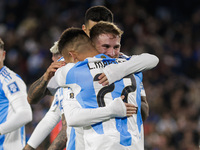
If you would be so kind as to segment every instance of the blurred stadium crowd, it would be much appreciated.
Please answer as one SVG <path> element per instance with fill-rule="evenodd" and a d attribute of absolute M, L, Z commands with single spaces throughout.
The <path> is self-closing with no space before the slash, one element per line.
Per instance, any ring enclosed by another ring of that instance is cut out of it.
<path fill-rule="evenodd" d="M 146 150 L 194 150 L 198 149 L 200 136 L 200 1 L 196 0 L 109 0 L 61 0 L 57 1 L 53 0 L 0 0 L 0 36 L 5 42 L 5 47 L 7 54 L 5 65 L 19 74 L 23 79 L 28 87 L 45 72 L 51 62 L 51 54 L 49 50 L 53 43 L 57 40 L 64 29 L 72 26 L 79 27 L 83 24 L 85 11 L 91 6 L 96 5 L 103 5 L 109 8 L 114 14 L 114 21 L 124 32 L 122 39 L 122 46 L 121 51 L 127 55 L 140 54 L 144 52 L 152 53 L 159 57 L 160 61 L 158 66 L 154 69 L 144 73 L 144 84 L 150 108 L 150 115 L 144 124 L 145 134 L 145 146 Z M 27 138 L 29 137 L 34 128 L 44 115 L 50 106 L 50 101 L 51 97 L 46 97 L 38 104 L 32 105 L 34 116 L 33 121 L 26 126 Z M 47 139 L 43 148 L 47 145 L 49 140 Z"/>

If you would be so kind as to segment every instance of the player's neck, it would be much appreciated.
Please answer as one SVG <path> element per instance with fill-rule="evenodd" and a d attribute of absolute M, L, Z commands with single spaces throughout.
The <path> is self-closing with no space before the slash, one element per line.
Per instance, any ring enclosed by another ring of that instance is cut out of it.
<path fill-rule="evenodd" d="M 4 64 L 0 64 L 0 71 L 4 66 Z"/>
<path fill-rule="evenodd" d="M 95 49 L 91 49 L 90 53 L 89 51 L 87 57 L 93 57 L 99 54 L 99 52 L 94 48 Z"/>
<path fill-rule="evenodd" d="M 99 54 L 99 53 L 95 48 L 94 46 L 90 44 L 90 45 L 85 46 L 84 48 L 84 52 L 82 51 L 84 53 L 80 54 L 82 55 L 82 59 L 79 61 L 82 61 L 89 57 L 93 57 Z"/>
<path fill-rule="evenodd" d="M 77 56 L 77 58 L 79 61 L 83 61 L 87 58 L 89 57 L 93 57 L 99 54 L 96 50 L 97 49 L 91 49 L 87 51 L 86 51 L 83 53 Z"/>

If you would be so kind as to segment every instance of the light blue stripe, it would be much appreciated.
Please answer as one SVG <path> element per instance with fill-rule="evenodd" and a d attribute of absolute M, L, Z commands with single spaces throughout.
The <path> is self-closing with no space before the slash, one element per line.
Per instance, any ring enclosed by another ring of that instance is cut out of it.
<path fill-rule="evenodd" d="M 27 137 L 24 137 L 25 135 L 24 131 L 25 133 L 25 127 L 23 125 L 21 128 L 21 132 L 20 130 L 21 134 L 21 141 L 23 148 L 25 146 L 24 139 L 25 138 Z M 26 139 L 25 140 L 26 142 Z"/>
<path fill-rule="evenodd" d="M 4 123 L 6 121 L 8 113 L 8 109 L 9 103 L 7 98 L 6 97 L 4 92 L 2 88 L 3 86 L 1 82 L 0 83 L 0 117 L 1 115 L 0 120 L 0 124 Z M 0 135 L 0 150 L 4 150 L 3 145 L 3 144 L 5 140 L 5 135 Z M 2 71 L 6 68 L 4 67 L 3 67 L 0 72 L 2 75 Z"/>
<path fill-rule="evenodd" d="M 120 144 L 126 146 L 130 146 L 131 144 L 132 138 L 130 133 L 128 132 L 127 117 L 120 119 L 118 118 L 114 119 L 116 120 L 116 127 L 120 134 Z M 120 97 L 122 92 L 125 87 L 123 81 L 124 80 L 120 80 L 120 81 L 115 82 L 115 88 L 113 92 L 112 93 L 113 100 L 114 99 L 118 97 Z"/>
<path fill-rule="evenodd" d="M 0 117 L 1 115 L 0 120 L 0 124 L 4 123 L 7 119 L 8 112 L 9 102 L 6 96 L 5 95 L 5 94 L 2 88 L 3 86 L 1 82 L 0 83 Z"/>
<path fill-rule="evenodd" d="M 75 137 L 76 139 L 75 129 L 72 127 L 70 135 L 69 143 L 67 147 L 67 150 L 75 150 L 76 146 L 75 148 Z"/>
<path fill-rule="evenodd" d="M 3 145 L 3 144 L 5 140 L 5 135 L 0 135 L 0 150 L 4 150 Z"/>
<path fill-rule="evenodd" d="M 132 142 L 131 143 L 132 139 L 131 135 L 128 131 L 127 118 L 128 117 L 125 117 L 121 119 L 117 119 L 116 117 L 116 125 L 117 129 L 120 133 L 120 144 L 126 146 L 130 146 Z"/>
<path fill-rule="evenodd" d="M 1 72 L 7 67 L 3 66 L 0 70 L 0 75 L 1 73 Z"/>
<path fill-rule="evenodd" d="M 21 79 L 22 79 L 20 75 L 16 74 L 16 76 L 20 78 Z"/>
<path fill-rule="evenodd" d="M 70 70 L 67 75 L 66 80 L 66 84 L 70 84 L 74 83 L 78 84 L 81 88 L 81 90 L 79 94 L 78 94 L 76 98 L 82 107 L 83 108 L 98 108 L 97 98 L 96 95 L 93 85 L 93 78 L 87 65 L 88 63 L 88 61 L 86 60 L 82 62 L 79 62 L 75 65 Z M 103 128 L 102 123 L 99 123 L 92 126 L 95 131 L 99 134 L 103 134 Z"/>
<path fill-rule="evenodd" d="M 6 79 L 7 79 L 8 82 L 11 78 L 12 80 L 12 77 L 11 77 L 9 72 L 8 72 L 6 67 L 4 66 L 0 72 L 1 75 Z"/>
<path fill-rule="evenodd" d="M 57 60 L 59 62 L 60 61 L 64 61 L 64 57 L 62 57 Z"/>
<path fill-rule="evenodd" d="M 137 87 L 136 100 L 136 101 L 138 105 L 137 120 L 137 122 L 139 133 L 141 132 L 141 125 L 143 124 L 142 120 L 141 111 L 141 96 L 140 91 L 141 93 L 140 84 L 142 81 L 143 76 L 141 72 L 136 74 L 135 73 L 135 77 L 137 86 L 135 87 Z"/>
<path fill-rule="evenodd" d="M 96 133 L 100 134 L 104 134 L 102 122 L 92 125 L 93 129 L 97 132 Z"/>

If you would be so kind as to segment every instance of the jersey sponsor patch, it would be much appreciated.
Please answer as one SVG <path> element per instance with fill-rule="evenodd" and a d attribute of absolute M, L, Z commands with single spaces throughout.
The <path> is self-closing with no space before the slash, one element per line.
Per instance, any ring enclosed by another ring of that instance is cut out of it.
<path fill-rule="evenodd" d="M 19 91 L 20 91 L 18 86 L 16 82 L 14 82 L 12 83 L 8 85 L 7 85 L 9 90 L 11 94 L 13 94 Z"/>

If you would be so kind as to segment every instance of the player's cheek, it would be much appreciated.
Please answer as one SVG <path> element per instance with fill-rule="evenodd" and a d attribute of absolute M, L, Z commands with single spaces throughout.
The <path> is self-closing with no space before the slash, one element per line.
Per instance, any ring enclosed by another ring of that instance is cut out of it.
<path fill-rule="evenodd" d="M 116 49 L 115 50 L 115 54 L 118 55 L 119 55 L 120 51 L 120 48 Z"/>
<path fill-rule="evenodd" d="M 109 52 L 107 48 L 102 48 L 102 53 L 107 55 Z"/>

